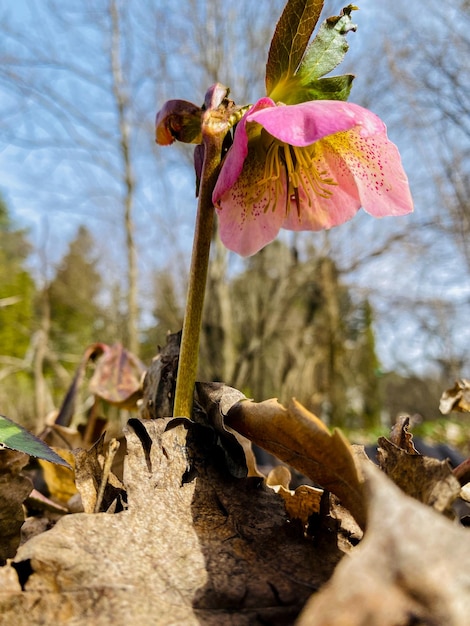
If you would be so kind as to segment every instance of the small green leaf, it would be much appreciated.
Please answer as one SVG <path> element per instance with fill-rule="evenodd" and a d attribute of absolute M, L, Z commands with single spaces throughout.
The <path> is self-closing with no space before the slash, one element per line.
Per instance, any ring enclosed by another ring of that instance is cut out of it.
<path fill-rule="evenodd" d="M 346 34 L 357 27 L 352 23 L 350 13 L 358 8 L 352 5 L 347 5 L 339 16 L 329 18 L 323 22 L 316 37 L 307 49 L 305 56 L 298 71 L 298 77 L 300 80 L 301 84 L 305 85 L 331 72 L 335 67 L 341 63 L 349 47 L 346 38 Z"/>
<path fill-rule="evenodd" d="M 309 84 L 291 91 L 291 98 L 284 104 L 295 104 L 315 100 L 339 100 L 346 101 L 350 94 L 354 75 L 345 75 L 322 78 L 313 81 Z"/>
<path fill-rule="evenodd" d="M 323 7 L 323 0 L 289 0 L 286 5 L 277 25 L 270 47 L 266 69 L 266 92 L 269 96 L 278 83 L 287 79 L 295 73 L 301 61 L 307 47 L 309 40 L 317 22 Z"/>
<path fill-rule="evenodd" d="M 0 448 L 6 448 L 25 453 L 31 456 L 68 467 L 70 467 L 70 465 L 41 440 L 32 434 L 20 425 L 5 417 L 0 414 Z"/>

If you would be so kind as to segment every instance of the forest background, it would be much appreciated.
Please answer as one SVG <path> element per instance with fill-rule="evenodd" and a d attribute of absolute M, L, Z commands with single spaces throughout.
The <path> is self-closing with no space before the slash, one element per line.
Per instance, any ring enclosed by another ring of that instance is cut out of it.
<path fill-rule="evenodd" d="M 207 88 L 217 80 L 228 86 L 236 103 L 252 102 L 263 94 L 264 64 L 275 18 L 282 12 L 285 0 L 240 0 L 236 3 L 190 0 L 177 5 L 169 0 L 44 0 L 40 3 L 21 0 L 1 9 L 0 24 L 0 412 L 37 431 L 60 404 L 86 347 L 92 342 L 122 343 L 148 365 L 169 332 L 181 329 L 195 207 L 191 149 L 167 150 L 154 144 L 154 120 L 157 109 L 170 97 L 202 102 Z M 470 81 L 467 63 L 470 53 L 470 2 L 428 2 L 424 12 L 420 3 L 362 1 L 353 18 L 359 30 L 349 35 L 350 51 L 342 69 L 357 74 L 350 100 L 375 111 L 387 124 L 390 137 L 400 149 L 416 205 L 413 216 L 376 220 L 364 214 L 328 233 L 288 233 L 247 261 L 227 252 L 214 237 L 202 341 L 199 380 L 223 380 L 258 401 L 275 395 L 283 400 L 293 396 L 329 423 L 349 429 L 386 430 L 398 412 L 420 413 L 423 429 L 459 445 L 469 438 L 461 420 L 439 420 L 439 396 L 459 378 L 469 376 L 470 230 Z M 338 14 L 344 3 L 326 1 L 324 16 Z"/>

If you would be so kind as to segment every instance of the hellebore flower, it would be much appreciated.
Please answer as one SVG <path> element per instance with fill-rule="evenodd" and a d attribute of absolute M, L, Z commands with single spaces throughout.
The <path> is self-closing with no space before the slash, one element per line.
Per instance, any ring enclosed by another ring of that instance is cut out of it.
<path fill-rule="evenodd" d="M 244 256 L 252 255 L 274 239 L 281 228 L 292 230 L 320 230 L 339 225 L 352 218 L 361 207 L 375 217 L 404 215 L 413 210 L 411 195 L 398 150 L 388 138 L 385 125 L 375 114 L 357 105 L 340 101 L 319 100 L 290 105 L 276 105 L 274 101 L 266 97 L 261 99 L 245 114 L 236 127 L 233 143 L 225 158 L 213 194 L 213 201 L 219 217 L 221 239 L 226 247 Z"/>

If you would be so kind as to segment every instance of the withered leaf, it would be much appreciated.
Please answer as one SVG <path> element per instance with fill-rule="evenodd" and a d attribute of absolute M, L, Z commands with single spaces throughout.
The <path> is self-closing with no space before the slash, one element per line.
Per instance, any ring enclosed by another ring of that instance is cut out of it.
<path fill-rule="evenodd" d="M 294 399 L 286 409 L 275 398 L 263 402 L 257 403 L 246 400 L 235 402 L 225 415 L 225 423 L 255 443 L 309 478 L 317 484 L 338 496 L 344 506 L 349 509 L 360 526 L 364 527 L 366 522 L 362 482 L 354 458 L 352 447 L 339 430 L 334 430 L 332 434 L 321 421 Z"/>
<path fill-rule="evenodd" d="M 261 623 L 291 624 L 312 592 L 330 578 L 333 569 L 343 554 L 339 549 L 329 551 L 291 532 L 287 526 L 284 506 L 280 498 L 257 479 L 237 479 L 213 465 L 202 466 L 203 473 L 186 480 L 189 452 L 184 441 L 191 431 L 183 425 L 167 430 L 168 419 L 140 421 L 151 444 L 146 451 L 134 425 L 126 434 L 128 455 L 125 460 L 124 482 L 128 493 L 128 509 L 114 515 L 73 514 L 61 518 L 52 529 L 33 538 L 22 546 L 13 564 L 21 574 L 23 590 L 9 584 L 9 592 L 0 594 L 0 613 L 5 623 L 28 626 L 34 623 L 60 624 L 66 621 L 77 625 L 124 626 L 129 623 L 162 626 L 169 624 L 229 626 L 240 617 L 239 624 Z M 0 579 L 8 582 L 12 576 L 9 570 Z"/>
<path fill-rule="evenodd" d="M 459 481 L 461 485 L 466 485 L 464 484 L 470 483 L 470 458 L 467 458 L 461 463 L 453 470 L 454 475 Z"/>
<path fill-rule="evenodd" d="M 120 407 L 131 409 L 136 407 L 136 401 L 142 396 L 142 380 L 145 368 L 138 358 L 117 342 L 112 347 L 101 343 L 103 352 L 96 362 L 96 368 L 89 384 L 90 391 L 107 402 Z"/>
<path fill-rule="evenodd" d="M 55 420 L 55 424 L 65 427 L 70 426 L 75 412 L 76 400 L 84 378 L 87 366 L 90 360 L 94 360 L 98 355 L 102 354 L 106 347 L 106 344 L 100 343 L 95 343 L 87 347 L 76 370 L 71 384 L 65 396 L 57 416 Z"/>
<path fill-rule="evenodd" d="M 75 479 L 78 490 L 81 496 L 83 508 L 86 513 L 94 513 L 98 507 L 101 510 L 107 510 L 114 500 L 124 494 L 124 487 L 117 477 L 110 471 L 110 467 L 106 468 L 109 453 L 108 446 L 113 442 L 105 443 L 103 434 L 89 451 L 81 449 L 74 451 L 75 459 Z M 103 496 L 100 503 L 100 489 Z"/>
<path fill-rule="evenodd" d="M 444 414 L 448 414 L 453 411 L 470 412 L 470 381 L 465 379 L 461 379 L 455 382 L 454 387 L 443 392 L 440 401 L 439 410 Z"/>
<path fill-rule="evenodd" d="M 29 455 L 11 450 L 0 450 L 0 563 L 14 556 L 19 545 L 21 537 L 20 533 L 24 518 L 23 503 L 29 495 L 33 488 L 32 481 L 21 472 L 29 460 Z"/>
<path fill-rule="evenodd" d="M 142 418 L 165 418 L 173 415 L 173 411 L 174 397 L 181 339 L 181 331 L 174 333 L 168 333 L 166 340 L 166 344 L 153 359 L 145 374 L 142 385 L 143 389 L 140 410 L 140 414 Z"/>
<path fill-rule="evenodd" d="M 65 467 L 40 460 L 39 463 L 42 469 L 44 480 L 47 486 L 48 493 L 52 499 L 64 504 L 66 504 L 77 492 L 75 481 L 74 471 L 75 461 L 73 452 L 70 450 L 56 448 L 55 452 L 66 461 L 70 467 Z"/>
<path fill-rule="evenodd" d="M 194 419 L 204 425 L 209 425 L 214 429 L 220 446 L 224 453 L 228 469 L 233 476 L 241 478 L 250 475 L 258 475 L 255 466 L 254 456 L 252 452 L 250 442 L 244 437 L 225 424 L 224 417 L 225 413 L 232 405 L 246 396 L 237 390 L 220 383 L 196 383 L 195 394 L 195 404 Z"/>
<path fill-rule="evenodd" d="M 307 525 L 311 514 L 320 512 L 320 504 L 324 491 L 309 485 L 300 485 L 294 490 L 289 489 L 291 477 L 290 471 L 286 466 L 278 465 L 270 471 L 266 479 L 266 484 L 270 487 L 283 498 L 287 513 L 290 519 L 296 519 L 300 520 L 304 527 Z"/>
<path fill-rule="evenodd" d="M 400 624 L 443 624 L 455 626 L 467 626 L 470 613 L 470 532 L 455 525 L 428 507 L 405 495 L 381 472 L 372 465 L 364 466 L 367 491 L 368 524 L 364 539 L 337 568 L 329 584 L 309 600 L 296 626 L 396 626 Z"/>
<path fill-rule="evenodd" d="M 398 418 L 390 433 L 390 441 L 410 454 L 419 454 L 413 443 L 413 434 L 409 431 L 410 419 L 409 415 L 403 415 L 398 417 Z"/>
<path fill-rule="evenodd" d="M 380 467 L 405 493 L 430 506 L 441 512 L 450 512 L 450 506 L 460 493 L 460 483 L 455 477 L 448 462 L 412 453 L 408 453 L 382 436 L 378 441 L 377 459 Z"/>

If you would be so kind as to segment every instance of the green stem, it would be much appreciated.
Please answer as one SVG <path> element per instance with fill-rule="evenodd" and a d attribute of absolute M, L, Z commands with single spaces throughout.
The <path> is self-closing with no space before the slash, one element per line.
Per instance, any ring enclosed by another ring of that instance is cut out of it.
<path fill-rule="evenodd" d="M 199 192 L 199 197 L 187 295 L 187 299 L 181 345 L 175 395 L 173 416 L 186 417 L 190 418 L 192 414 L 193 397 L 196 378 L 203 307 L 209 260 L 210 248 L 213 231 L 214 215 L 214 209 L 212 201 L 212 193 L 216 182 L 221 160 L 221 154 L 222 138 L 215 135 L 204 136 L 205 153 Z"/>

